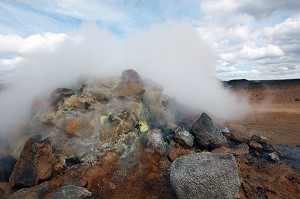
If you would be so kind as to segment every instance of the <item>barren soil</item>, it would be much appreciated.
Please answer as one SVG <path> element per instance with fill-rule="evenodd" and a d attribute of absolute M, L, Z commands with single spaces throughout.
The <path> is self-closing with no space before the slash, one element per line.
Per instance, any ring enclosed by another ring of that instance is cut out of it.
<path fill-rule="evenodd" d="M 247 95 L 249 98 L 251 112 L 244 118 L 238 121 L 234 121 L 234 123 L 244 126 L 247 131 L 265 136 L 271 143 L 300 145 L 300 81 L 298 80 L 291 81 L 283 80 L 284 81 L 269 82 L 256 85 L 252 85 L 251 81 L 247 86 L 236 86 L 231 88 L 237 95 Z"/>

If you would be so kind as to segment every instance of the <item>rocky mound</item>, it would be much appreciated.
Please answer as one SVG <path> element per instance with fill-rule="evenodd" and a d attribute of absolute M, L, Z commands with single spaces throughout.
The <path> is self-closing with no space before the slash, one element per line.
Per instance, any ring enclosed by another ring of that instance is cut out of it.
<path fill-rule="evenodd" d="M 296 198 L 300 192 L 299 179 L 299 171 L 291 168 L 280 160 L 283 156 L 273 145 L 269 144 L 264 137 L 231 129 L 220 129 L 215 126 L 211 118 L 204 112 L 199 118 L 198 112 L 179 103 L 163 94 L 161 87 L 150 81 L 144 81 L 135 70 L 125 70 L 120 78 L 93 78 L 82 81 L 73 88 L 58 88 L 52 92 L 48 101 L 36 100 L 33 105 L 32 112 L 33 118 L 24 126 L 20 127 L 18 131 L 11 137 L 8 152 L 0 152 L 0 198 L 160 198 L 201 198 L 205 197 L 222 198 Z M 207 190 L 200 195 L 192 190 Z"/>

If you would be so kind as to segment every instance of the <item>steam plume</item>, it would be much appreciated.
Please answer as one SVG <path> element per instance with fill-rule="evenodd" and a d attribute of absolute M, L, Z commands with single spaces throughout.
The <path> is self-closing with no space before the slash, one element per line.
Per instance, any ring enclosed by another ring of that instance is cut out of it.
<path fill-rule="evenodd" d="M 230 119 L 243 115 L 247 110 L 247 101 L 238 99 L 223 88 L 217 79 L 210 75 L 213 71 L 213 61 L 209 51 L 196 31 L 191 27 L 185 24 L 168 23 L 155 26 L 145 31 L 138 31 L 124 37 L 113 34 L 103 29 L 90 25 L 83 27 L 78 35 L 73 37 L 65 37 L 54 50 L 43 50 L 24 55 L 24 59 L 16 64 L 16 72 L 7 80 L 13 84 L 10 89 L 0 92 L 0 134 L 9 133 L 14 126 L 28 115 L 33 98 L 37 95 L 48 95 L 50 91 L 58 87 L 62 87 L 74 82 L 81 74 L 104 75 L 120 75 L 123 69 L 132 68 L 139 72 L 142 77 L 147 77 L 161 84 L 164 88 L 165 93 L 181 102 L 201 109 L 221 118 Z"/>

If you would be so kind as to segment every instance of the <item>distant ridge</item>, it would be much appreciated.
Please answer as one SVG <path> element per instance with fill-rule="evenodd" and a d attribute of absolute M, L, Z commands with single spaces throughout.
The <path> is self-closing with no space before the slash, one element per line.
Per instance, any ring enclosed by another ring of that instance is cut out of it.
<path fill-rule="evenodd" d="M 240 79 L 236 79 L 234 80 L 224 81 L 222 82 L 224 87 L 235 88 L 253 88 L 270 87 L 274 87 L 293 86 L 300 86 L 300 79 L 292 79 L 274 80 L 254 80 Z"/>

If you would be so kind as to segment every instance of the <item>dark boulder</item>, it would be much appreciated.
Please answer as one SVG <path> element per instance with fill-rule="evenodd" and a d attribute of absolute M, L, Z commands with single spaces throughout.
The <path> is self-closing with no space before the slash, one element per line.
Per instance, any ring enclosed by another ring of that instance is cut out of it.
<path fill-rule="evenodd" d="M 190 131 L 195 137 L 200 146 L 201 147 L 207 149 L 213 149 L 221 147 L 221 146 L 227 144 L 226 139 L 222 134 L 220 130 L 214 125 L 212 120 L 206 113 L 202 113 L 202 114 L 192 127 Z"/>
<path fill-rule="evenodd" d="M 26 142 L 19 159 L 15 165 L 12 173 L 9 179 L 9 183 L 11 187 L 21 188 L 26 187 L 30 187 L 34 186 L 38 184 L 39 180 L 45 180 L 51 177 L 52 171 L 52 164 L 54 157 L 52 153 L 52 148 L 49 142 L 44 140 L 42 141 L 37 141 L 36 139 L 30 138 Z"/>
<path fill-rule="evenodd" d="M 9 178 L 17 161 L 14 157 L 10 156 L 7 156 L 0 158 L 0 181 L 3 182 L 8 182 L 9 180 Z"/>

